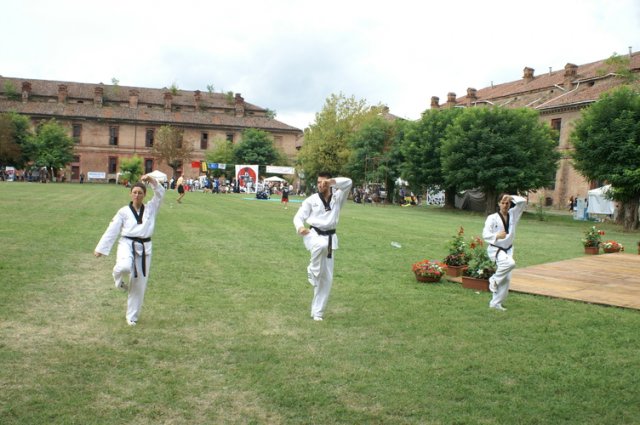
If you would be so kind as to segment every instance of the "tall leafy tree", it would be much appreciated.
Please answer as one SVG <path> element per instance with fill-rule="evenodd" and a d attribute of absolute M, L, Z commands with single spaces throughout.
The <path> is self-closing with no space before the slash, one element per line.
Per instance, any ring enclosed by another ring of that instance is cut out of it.
<path fill-rule="evenodd" d="M 183 143 L 183 132 L 181 129 L 166 125 L 159 128 L 152 150 L 153 155 L 157 157 L 160 163 L 164 162 L 173 169 L 174 177 L 178 174 L 177 170 L 185 163 L 190 161 L 193 151 L 193 147 L 188 143 Z"/>
<path fill-rule="evenodd" d="M 441 162 L 441 145 L 448 128 L 462 111 L 458 108 L 452 109 L 434 109 L 425 111 L 420 119 L 408 126 L 405 136 L 401 142 L 401 148 L 404 159 L 402 167 L 402 176 L 413 187 L 425 191 L 428 187 L 439 186 L 445 190 L 445 206 L 454 207 L 455 195 L 455 186 L 446 185 Z"/>
<path fill-rule="evenodd" d="M 554 132 L 548 125 L 539 121 L 538 113 L 530 109 L 483 108 L 466 108 L 448 128 L 442 146 L 442 165 L 446 186 L 454 186 L 459 190 L 478 188 L 486 195 L 486 213 L 494 212 L 499 192 L 515 193 L 549 186 L 553 183 L 560 155 L 555 148 Z"/>
<path fill-rule="evenodd" d="M 261 173 L 264 173 L 266 165 L 285 165 L 286 161 L 285 156 L 275 148 L 271 134 L 263 130 L 255 129 L 248 129 L 243 132 L 242 139 L 236 146 L 234 152 L 234 157 L 237 164 L 257 164 L 261 166 Z"/>
<path fill-rule="evenodd" d="M 204 154 L 207 162 L 226 164 L 232 164 L 234 161 L 234 147 L 232 142 L 227 140 L 224 138 L 216 138 L 213 143 L 213 147 Z M 220 175 L 225 174 L 225 171 L 220 169 L 211 170 L 211 175 L 218 178 Z"/>
<path fill-rule="evenodd" d="M 624 214 L 624 230 L 638 229 L 638 205 L 640 201 L 640 95 L 639 90 L 624 86 L 611 92 L 603 94 L 599 100 L 584 111 L 581 117 L 576 123 L 571 138 L 575 150 L 573 154 L 574 167 L 587 178 L 610 183 L 614 189 L 611 191 L 613 199 L 622 203 Z"/>
<path fill-rule="evenodd" d="M 135 154 L 132 158 L 123 158 L 120 163 L 120 167 L 122 174 L 122 178 L 127 181 L 133 183 L 137 182 L 143 173 L 143 159 Z"/>
<path fill-rule="evenodd" d="M 37 127 L 36 134 L 30 147 L 35 165 L 39 167 L 46 167 L 48 173 L 51 179 L 55 176 L 57 170 L 63 168 L 68 164 L 73 161 L 74 155 L 73 151 L 74 147 L 73 139 L 67 134 L 67 130 L 54 119 L 52 119 Z"/>
<path fill-rule="evenodd" d="M 368 106 L 365 100 L 357 100 L 352 96 L 348 98 L 341 93 L 339 95 L 333 94 L 326 99 L 325 104 L 320 112 L 316 114 L 315 122 L 305 129 L 304 142 L 298 157 L 298 161 L 305 173 L 305 178 L 309 181 L 314 181 L 318 173 L 322 171 L 327 171 L 336 175 L 346 173 L 351 151 L 348 143 L 355 132 L 366 120 L 382 111 L 382 106 Z"/>
<path fill-rule="evenodd" d="M 0 165 L 11 165 L 21 169 L 31 160 L 31 140 L 33 136 L 30 127 L 29 117 L 12 112 L 0 114 Z"/>

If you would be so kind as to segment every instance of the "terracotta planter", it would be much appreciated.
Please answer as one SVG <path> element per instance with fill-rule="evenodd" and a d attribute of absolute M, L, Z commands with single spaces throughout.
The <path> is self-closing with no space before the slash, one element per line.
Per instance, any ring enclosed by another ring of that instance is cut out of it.
<path fill-rule="evenodd" d="M 432 277 L 420 276 L 416 274 L 415 276 L 417 281 L 420 282 L 434 283 L 439 282 L 441 278 L 439 277 Z"/>
<path fill-rule="evenodd" d="M 462 276 L 463 272 L 467 267 L 468 266 L 447 266 L 446 273 L 449 276 L 453 277 L 457 277 Z"/>
<path fill-rule="evenodd" d="M 590 255 L 595 255 L 599 254 L 599 247 L 597 246 L 585 246 L 584 249 L 585 254 Z"/>
<path fill-rule="evenodd" d="M 480 279 L 472 277 L 466 276 L 462 276 L 462 286 L 465 288 L 489 292 L 489 279 Z"/>
<path fill-rule="evenodd" d="M 618 248 L 603 248 L 604 253 L 615 253 L 620 252 L 620 249 Z"/>

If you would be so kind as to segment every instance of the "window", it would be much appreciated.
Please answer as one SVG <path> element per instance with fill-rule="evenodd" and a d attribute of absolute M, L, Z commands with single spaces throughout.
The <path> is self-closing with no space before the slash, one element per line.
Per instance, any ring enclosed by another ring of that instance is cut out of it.
<path fill-rule="evenodd" d="M 148 128 L 146 131 L 145 142 L 145 146 L 148 147 L 153 147 L 155 134 L 155 129 L 151 128 Z"/>
<path fill-rule="evenodd" d="M 71 162 L 75 163 L 79 163 L 80 161 L 80 156 L 74 156 L 73 159 L 73 161 Z"/>
<path fill-rule="evenodd" d="M 560 141 L 561 123 L 562 120 L 559 118 L 555 119 L 552 119 L 551 122 L 551 126 L 553 130 L 557 131 L 557 143 L 561 142 Z"/>
<path fill-rule="evenodd" d="M 232 133 L 227 133 L 226 136 L 226 140 L 233 143 L 234 139 L 234 134 Z"/>
<path fill-rule="evenodd" d="M 119 128 L 116 126 L 110 126 L 109 129 L 109 145 L 116 146 L 118 145 L 118 138 Z"/>
<path fill-rule="evenodd" d="M 117 157 L 109 157 L 108 160 L 108 172 L 111 174 L 115 174 L 117 171 Z"/>
<path fill-rule="evenodd" d="M 74 143 L 79 144 L 81 141 L 82 125 L 80 124 L 72 124 L 72 137 L 74 141 Z"/>
<path fill-rule="evenodd" d="M 208 148 L 208 133 L 206 132 L 202 132 L 201 134 L 200 145 L 200 149 L 205 150 Z"/>
<path fill-rule="evenodd" d="M 144 162 L 145 164 L 144 169 L 145 167 L 145 174 L 151 173 L 153 170 L 153 159 L 146 158 Z"/>

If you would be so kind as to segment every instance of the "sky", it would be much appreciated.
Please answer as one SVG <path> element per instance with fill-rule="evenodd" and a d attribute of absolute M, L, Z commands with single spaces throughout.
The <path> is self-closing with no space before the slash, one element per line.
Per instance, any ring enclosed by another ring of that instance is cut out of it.
<path fill-rule="evenodd" d="M 566 63 L 584 64 L 640 49 L 640 0 L 457 0 L 428 1 L 328 0 L 311 2 L 303 0 L 127 0 L 96 1 L 92 0 L 0 0 L 0 75 L 20 78 L 109 84 L 116 78 L 121 86 L 160 88 L 175 84 L 179 89 L 206 91 L 212 85 L 215 91 L 241 93 L 246 102 L 275 111 L 279 121 L 303 129 L 314 122 L 330 94 L 342 94 L 373 105 L 385 104 L 392 114 L 408 119 L 416 119 L 429 107 L 432 95 L 445 102 L 450 91 L 462 97 L 469 86 L 478 89 L 522 78 L 524 67 L 534 68 L 537 75 L 563 69 Z"/>

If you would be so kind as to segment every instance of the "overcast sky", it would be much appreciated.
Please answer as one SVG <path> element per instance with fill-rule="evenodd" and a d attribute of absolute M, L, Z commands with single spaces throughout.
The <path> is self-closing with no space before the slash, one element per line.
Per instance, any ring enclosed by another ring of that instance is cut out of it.
<path fill-rule="evenodd" d="M 524 66 L 533 67 L 536 75 L 563 68 L 566 63 L 585 64 L 617 54 L 640 51 L 640 0 L 499 0 L 383 1 L 207 0 L 109 0 L 0 0 L 0 76 L 110 84 L 115 77 L 120 85 L 160 88 L 176 84 L 180 89 L 205 91 L 210 84 L 218 91 L 241 93 L 247 102 L 276 111 L 278 120 L 302 129 L 312 123 L 329 95 L 341 93 L 375 104 L 386 104 L 395 115 L 414 120 L 430 105 L 430 96 L 438 96 L 443 104 L 449 91 L 464 96 L 468 87 L 481 88 L 521 78 Z"/>

